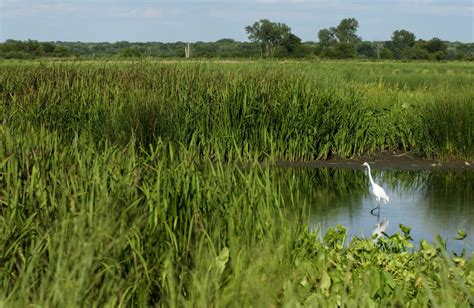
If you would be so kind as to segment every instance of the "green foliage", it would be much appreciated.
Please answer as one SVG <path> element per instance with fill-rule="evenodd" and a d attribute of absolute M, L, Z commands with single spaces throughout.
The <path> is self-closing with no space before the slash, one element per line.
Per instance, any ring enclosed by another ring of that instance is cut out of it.
<path fill-rule="evenodd" d="M 281 45 L 285 51 L 284 55 L 298 58 L 299 57 L 303 57 L 307 56 L 311 54 L 310 50 L 304 48 L 300 38 L 295 35 L 291 33 L 282 41 Z"/>
<path fill-rule="evenodd" d="M 329 303 L 335 305 L 360 305 L 364 306 L 377 305 L 389 306 L 410 304 L 417 305 L 424 304 L 439 305 L 456 304 L 452 294 L 458 291 L 465 294 L 464 303 L 457 302 L 457 305 L 468 305 L 472 299 L 469 294 L 472 290 L 472 285 L 468 282 L 455 286 L 449 280 L 460 281 L 472 275 L 472 268 L 465 271 L 469 266 L 460 259 L 458 263 L 448 259 L 442 246 L 433 246 L 423 241 L 419 250 L 412 252 L 408 229 L 404 226 L 403 234 L 397 233 L 391 236 L 382 238 L 375 244 L 365 239 L 355 239 L 346 245 L 342 245 L 345 237 L 344 229 L 340 227 L 337 231 L 331 230 L 325 237 L 323 242 L 319 242 L 314 234 L 304 234 L 297 245 L 298 256 L 297 261 L 300 265 L 305 258 L 310 258 L 306 272 L 301 276 L 302 285 L 307 286 L 321 294 L 313 294 L 308 297 L 312 306 Z M 359 294 L 359 298 L 354 298 L 351 294 Z"/>
<path fill-rule="evenodd" d="M 69 56 L 69 50 L 61 44 L 49 42 L 39 42 L 35 40 L 22 41 L 8 40 L 4 43 L 0 43 L 0 58 L 11 59 L 11 58 L 20 59 L 29 59 L 41 57 L 54 57 L 58 58 L 65 57 Z"/>
<path fill-rule="evenodd" d="M 301 198 L 300 183 L 296 176 L 283 183 L 275 170 L 261 163 L 279 158 L 301 160 L 394 150 L 426 150 L 429 154 L 472 157 L 472 77 L 470 64 L 427 64 L 265 63 L 169 63 L 120 61 L 115 62 L 61 63 L 6 62 L 0 65 L 0 92 L 2 121 L 0 131 L 0 302 L 6 306 L 236 306 L 305 305 L 390 306 L 402 304 L 472 306 L 474 257 L 448 255 L 441 245 L 422 242 L 418 251 L 413 251 L 407 226 L 400 233 L 380 238 L 376 245 L 371 239 L 348 239 L 344 227 L 328 231 L 323 240 L 307 230 L 305 211 L 309 205 Z M 336 181 L 339 173 L 335 171 L 327 178 Z M 363 185 L 356 177 L 352 185 Z M 424 79 L 418 76 L 428 70 Z"/>
<path fill-rule="evenodd" d="M 447 44 L 436 37 L 431 40 L 427 41 L 418 40 L 413 47 L 407 50 L 407 56 L 412 59 L 423 60 L 445 60 L 447 56 Z"/>
<path fill-rule="evenodd" d="M 343 19 L 337 27 L 332 27 L 328 29 L 321 29 L 318 33 L 319 42 L 323 50 L 321 54 L 325 57 L 342 59 L 355 57 L 356 53 L 356 48 L 361 39 L 356 34 L 358 26 L 358 21 L 354 18 L 346 18 L 348 19 Z"/>
<path fill-rule="evenodd" d="M 455 59 L 462 60 L 462 59 L 469 60 L 474 60 L 474 43 L 467 43 L 465 44 L 457 42 L 456 43 L 452 43 L 448 45 L 454 50 L 455 55 Z"/>
<path fill-rule="evenodd" d="M 418 60 L 434 60 L 434 56 L 426 49 L 420 44 L 416 44 L 416 45 L 406 51 L 405 54 L 409 59 Z"/>
<path fill-rule="evenodd" d="M 199 158 L 192 147 L 176 146 L 162 142 L 146 148 L 136 147 L 132 138 L 127 146 L 97 148 L 86 135 L 65 143 L 60 132 L 52 133 L 42 128 L 24 127 L 13 131 L 2 125 L 0 132 L 1 183 L 0 256 L 0 300 L 8 306 L 40 305 L 45 306 L 146 306 L 153 305 L 174 306 L 324 305 L 394 305 L 408 303 L 419 304 L 467 306 L 472 303 L 474 258 L 448 255 L 442 246 L 422 242 L 419 250 L 413 252 L 408 227 L 401 226 L 402 232 L 381 238 L 375 245 L 371 239 L 347 239 L 346 230 L 342 227 L 328 231 L 322 240 L 302 223 L 306 219 L 292 213 L 307 206 L 297 198 L 300 190 L 297 177 L 284 187 L 274 172 L 253 160 L 245 170 L 235 162 L 225 163 L 218 159 Z"/>
<path fill-rule="evenodd" d="M 438 38 L 434 38 L 426 42 L 426 48 L 429 52 L 433 53 L 440 52 L 445 53 L 447 48 L 447 44 Z"/>
<path fill-rule="evenodd" d="M 357 48 L 357 53 L 360 57 L 367 58 L 377 58 L 376 48 L 375 44 L 372 43 L 367 41 L 364 41 L 359 44 Z"/>
<path fill-rule="evenodd" d="M 73 138 L 76 133 L 89 133 L 98 142 L 105 139 L 115 144 L 127 144 L 133 134 L 139 144 L 147 145 L 161 139 L 173 142 L 197 146 L 202 155 L 226 155 L 237 149 L 246 149 L 262 158 L 269 155 L 273 158 L 295 160 L 374 154 L 383 151 L 412 151 L 425 152 L 426 156 L 472 158 L 474 146 L 472 142 L 473 115 L 470 66 L 462 64 L 452 65 L 389 64 L 295 63 L 290 65 L 275 63 L 213 63 L 165 64 L 153 62 L 118 63 L 94 63 L 52 64 L 4 64 L 1 73 L 4 122 L 16 127 L 29 123 L 37 127 L 43 126 L 53 131 L 61 131 L 64 137 Z"/>
<path fill-rule="evenodd" d="M 396 59 L 403 59 L 407 58 L 407 50 L 415 45 L 415 34 L 406 30 L 397 30 L 393 32 L 392 37 L 393 51 Z"/>
<path fill-rule="evenodd" d="M 387 48 L 382 48 L 380 51 L 380 59 L 384 59 L 389 60 L 393 59 L 393 54 L 391 50 Z"/>
<path fill-rule="evenodd" d="M 392 41 L 396 49 L 405 49 L 411 47 L 413 47 L 415 43 L 415 36 L 413 33 L 406 30 L 397 30 L 393 32 L 392 37 Z"/>
<path fill-rule="evenodd" d="M 245 28 L 246 31 L 250 40 L 257 43 L 261 44 L 262 48 L 262 52 L 267 58 L 271 58 L 274 56 L 276 48 L 282 45 L 286 47 L 293 45 L 301 41 L 295 35 L 291 36 L 291 30 L 286 24 L 282 23 L 278 23 L 272 22 L 267 19 L 263 19 L 258 22 L 255 22 L 251 27 L 250 25 Z"/>
<path fill-rule="evenodd" d="M 347 19 L 342 19 L 340 23 L 335 29 L 335 36 L 336 36 L 339 43 L 341 43 L 353 46 L 357 45 L 360 41 L 360 39 L 356 34 L 357 29 L 359 26 L 358 21 L 354 18 L 345 18 Z"/>
<path fill-rule="evenodd" d="M 121 57 L 130 58 L 138 58 L 142 56 L 141 52 L 136 48 L 128 47 L 126 48 L 125 48 L 120 51 L 120 55 Z"/>
<path fill-rule="evenodd" d="M 459 154 L 458 150 L 467 149 L 472 149 L 474 142 L 474 105 L 471 99 L 466 96 L 458 95 L 457 97 L 449 99 L 445 97 L 439 97 L 427 104 L 426 103 L 423 124 L 425 128 L 425 138 L 431 141 L 432 146 L 438 149 L 434 151 L 442 151 L 452 156 Z M 443 129 L 449 125 L 450 130 Z M 464 106 L 461 111 L 459 106 Z"/>
<path fill-rule="evenodd" d="M 0 43 L 0 58 L 7 59 L 59 58 L 69 57 L 82 58 L 108 58 L 120 56 L 132 52 L 132 57 L 183 58 L 185 54 L 184 49 L 187 43 L 181 42 L 170 43 L 152 42 L 128 42 L 124 41 L 113 43 L 104 42 L 98 43 L 72 42 L 45 42 L 8 40 L 4 43 Z M 318 35 L 320 43 L 308 42 L 298 42 L 299 38 L 291 33 L 283 39 L 281 43 L 274 48 L 274 56 L 280 58 L 297 58 L 310 57 L 316 54 L 322 57 L 333 58 L 350 58 L 355 56 L 357 51 L 357 56 L 372 59 L 378 59 L 373 49 L 369 48 L 368 44 L 373 45 L 377 42 L 362 42 L 344 53 L 340 53 L 341 48 L 335 48 L 338 42 L 334 32 L 337 28 L 321 29 L 322 35 Z M 215 42 L 197 42 L 191 43 L 192 58 L 260 58 L 262 53 L 262 45 L 257 42 L 241 42 L 230 39 L 222 39 Z M 417 41 L 415 50 L 408 50 L 406 56 L 410 59 L 441 60 L 474 60 L 474 44 L 467 43 L 439 41 L 434 37 L 431 41 Z M 400 54 L 395 48 L 390 40 L 383 44 L 399 58 Z M 324 31 L 331 36 L 325 38 Z M 424 56 L 419 57 L 420 50 Z"/>
<path fill-rule="evenodd" d="M 331 46 L 338 42 L 335 36 L 335 29 L 333 28 L 329 28 L 331 29 L 323 29 L 319 30 L 318 35 L 319 42 L 321 46 L 321 47 L 326 48 Z"/>

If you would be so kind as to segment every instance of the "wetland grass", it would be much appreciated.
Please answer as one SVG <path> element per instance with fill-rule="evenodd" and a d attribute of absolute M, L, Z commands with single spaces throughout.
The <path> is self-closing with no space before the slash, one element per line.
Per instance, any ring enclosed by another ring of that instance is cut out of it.
<path fill-rule="evenodd" d="M 89 63 L 3 64 L 1 76 L 4 124 L 15 127 L 27 122 L 37 127 L 44 126 L 50 130 L 60 130 L 65 138 L 85 133 L 98 142 L 106 140 L 118 144 L 127 144 L 132 134 L 141 145 L 153 144 L 158 139 L 200 147 L 200 154 L 223 155 L 236 150 L 241 152 L 245 150 L 263 157 L 291 160 L 306 160 L 379 153 L 383 151 L 402 151 L 423 152 L 427 157 L 472 159 L 474 151 L 473 139 L 474 113 L 471 64 L 428 64 L 286 63 L 151 63 L 143 62 L 129 63 L 99 62 Z"/>
<path fill-rule="evenodd" d="M 388 64 L 344 67 L 342 63 L 289 64 L 269 63 L 204 64 L 188 63 L 14 63 L 1 63 L 0 84 L 2 122 L 0 128 L 0 304 L 7 306 L 262 306 L 282 305 L 365 306 L 376 305 L 467 306 L 474 304 L 474 257 L 450 254 L 440 245 L 423 242 L 418 250 L 413 250 L 408 227 L 374 244 L 371 239 L 355 239 L 349 244 L 343 227 L 329 231 L 321 239 L 306 226 L 308 205 L 300 192 L 301 185 L 311 185 L 295 177 L 283 183 L 267 164 L 276 159 L 305 160 L 335 156 L 342 157 L 390 150 L 423 151 L 430 156 L 472 158 L 472 99 L 470 66 L 452 64 L 427 66 L 435 71 L 424 84 L 392 72 L 397 69 L 417 70 L 417 66 Z M 385 71 L 386 80 L 378 80 L 379 70 Z M 361 178 L 355 177 L 353 185 L 363 185 Z M 445 77 L 446 70 L 453 70 L 457 75 Z M 334 181 L 330 175 L 317 181 Z M 454 126 L 448 124 L 454 119 L 461 121 Z M 440 133 L 433 125 L 447 129 Z"/>

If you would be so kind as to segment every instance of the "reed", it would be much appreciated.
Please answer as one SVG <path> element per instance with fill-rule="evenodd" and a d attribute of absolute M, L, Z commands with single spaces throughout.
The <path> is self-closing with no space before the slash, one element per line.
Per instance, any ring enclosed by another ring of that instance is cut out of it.
<path fill-rule="evenodd" d="M 125 147 L 107 146 L 97 151 L 89 138 L 74 137 L 69 145 L 62 145 L 58 134 L 32 128 L 19 136 L 3 127 L 0 151 L 2 159 L 2 174 L 0 240 L 1 261 L 0 272 L 0 297 L 5 305 L 25 306 L 31 304 L 54 306 L 112 305 L 117 306 L 139 305 L 190 306 L 202 305 L 233 306 L 284 304 L 395 304 L 399 303 L 468 305 L 472 298 L 472 280 L 473 258 L 450 256 L 439 246 L 423 243 L 419 250 L 412 252 L 408 233 L 398 233 L 375 244 L 369 239 L 357 239 L 347 243 L 344 229 L 329 231 L 322 239 L 307 230 L 305 209 L 309 209 L 306 199 L 301 193 L 301 186 L 337 182 L 337 173 L 313 179 L 308 184 L 302 177 L 291 177 L 282 182 L 280 173 L 257 163 L 243 169 L 239 164 L 211 158 L 197 160 L 194 150 L 161 142 L 146 149 L 138 150 L 133 141 Z M 354 185 L 362 185 L 363 174 L 354 175 Z"/>
<path fill-rule="evenodd" d="M 424 150 L 430 155 L 472 157 L 472 142 L 466 144 L 466 136 L 450 130 L 437 134 L 425 129 L 432 120 L 441 126 L 455 118 L 463 122 L 455 127 L 472 131 L 472 102 L 467 82 L 454 92 L 457 83 L 450 79 L 441 85 L 443 73 L 434 74 L 432 91 L 417 85 L 411 91 L 400 87 L 399 83 L 381 82 L 353 63 L 354 73 L 342 63 L 287 64 L 267 62 L 227 64 L 213 63 L 159 63 L 137 62 L 51 63 L 5 62 L 0 64 L 0 85 L 2 122 L 0 126 L 0 304 L 7 306 L 171 306 L 372 305 L 473 305 L 473 256 L 449 254 L 441 245 L 425 243 L 416 251 L 412 249 L 408 228 L 375 244 L 369 239 L 358 239 L 348 242 L 344 228 L 333 229 L 321 238 L 308 230 L 306 223 L 309 205 L 299 187 L 315 185 L 297 176 L 281 181 L 281 173 L 267 166 L 277 159 L 305 160 L 335 156 L 343 157 L 386 150 Z M 436 70 L 455 70 L 466 79 L 472 79 L 464 65 L 445 64 Z M 379 70 L 395 69 L 392 64 L 366 66 L 373 75 Z M 451 105 L 444 114 L 434 105 L 433 96 L 443 97 L 438 103 Z M 311 181 L 338 181 L 336 172 Z M 363 178 L 355 175 L 350 185 L 363 185 Z M 378 86 L 378 97 L 371 96 Z"/>
<path fill-rule="evenodd" d="M 471 85 L 473 81 L 470 64 L 448 64 L 306 63 L 183 63 L 133 62 L 49 63 L 43 64 L 3 64 L 1 76 L 4 121 L 11 127 L 20 127 L 27 122 L 35 126 L 60 131 L 63 138 L 72 138 L 77 134 L 86 134 L 99 143 L 105 140 L 115 144 L 127 144 L 132 134 L 140 145 L 155 144 L 158 140 L 198 147 L 200 155 L 227 155 L 231 152 L 245 150 L 263 157 L 292 160 L 307 160 L 380 153 L 384 151 L 405 151 L 422 152 L 428 157 L 465 159 L 472 160 L 474 151 L 473 140 L 474 105 Z"/>

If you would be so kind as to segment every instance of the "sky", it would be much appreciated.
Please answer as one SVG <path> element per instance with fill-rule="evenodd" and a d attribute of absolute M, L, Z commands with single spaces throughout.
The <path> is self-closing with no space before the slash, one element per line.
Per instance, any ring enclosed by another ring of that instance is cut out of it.
<path fill-rule="evenodd" d="M 416 37 L 427 40 L 435 37 L 451 41 L 474 42 L 474 0 L 363 0 L 357 1 L 337 0 L 333 1 L 311 0 L 157 0 L 62 0 L 0 0 L 0 42 L 8 39 L 50 41 L 114 42 L 119 41 L 144 42 L 148 41 L 175 42 L 213 41 L 224 38 L 229 38 L 241 41 L 249 41 L 244 27 L 265 18 L 275 22 L 282 22 L 288 25 L 294 33 L 304 41 L 317 41 L 317 34 L 320 29 L 335 26 L 344 18 L 355 17 L 359 22 L 358 35 L 365 40 L 389 40 L 394 30 L 405 29 L 415 33 Z"/>

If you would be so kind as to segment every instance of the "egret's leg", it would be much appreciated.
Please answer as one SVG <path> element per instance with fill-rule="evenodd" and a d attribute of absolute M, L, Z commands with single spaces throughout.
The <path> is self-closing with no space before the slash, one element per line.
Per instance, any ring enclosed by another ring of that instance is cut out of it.
<path fill-rule="evenodd" d="M 380 214 L 380 204 L 381 203 L 377 202 L 377 206 L 370 211 L 371 214 L 375 216 L 379 216 Z M 376 209 L 378 210 L 377 215 L 373 213 Z"/>

